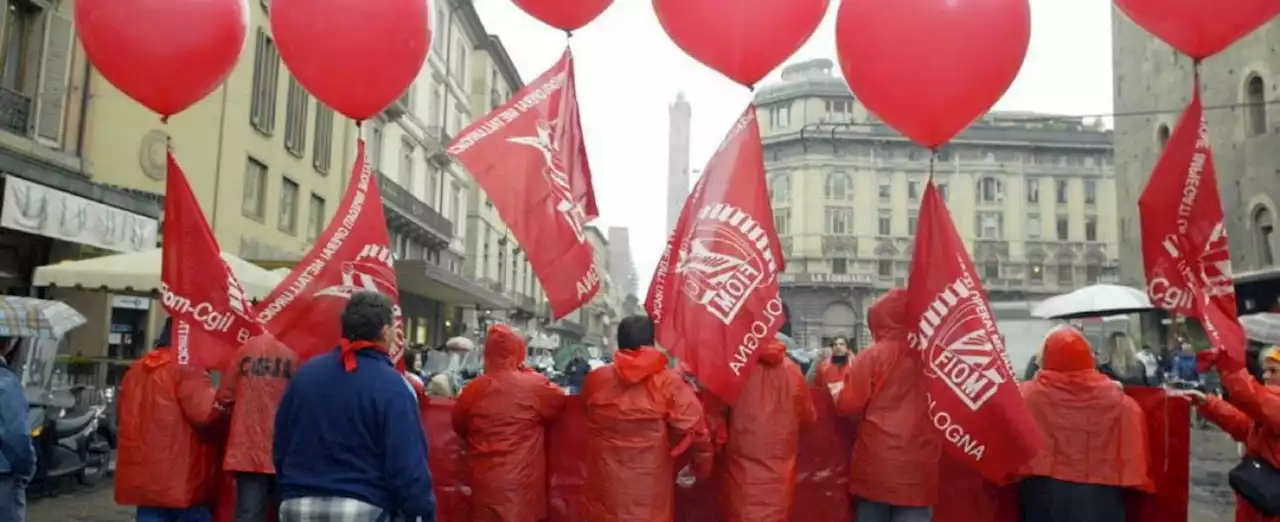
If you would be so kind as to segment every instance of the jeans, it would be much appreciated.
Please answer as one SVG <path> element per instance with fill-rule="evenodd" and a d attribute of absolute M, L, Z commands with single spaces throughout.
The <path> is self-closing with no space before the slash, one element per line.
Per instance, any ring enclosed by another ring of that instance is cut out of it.
<path fill-rule="evenodd" d="M 856 522 L 932 522 L 932 509 L 928 507 L 914 507 L 896 506 L 879 502 L 859 499 L 857 505 Z"/>
<path fill-rule="evenodd" d="M 138 507 L 136 522 L 212 522 L 212 515 L 209 508 L 201 506 L 188 508 L 172 508 Z"/>
<path fill-rule="evenodd" d="M 11 475 L 0 476 L 0 522 L 26 522 L 26 498 L 25 485 L 23 481 Z"/>
<path fill-rule="evenodd" d="M 269 474 L 238 472 L 235 478 L 236 487 L 235 510 L 234 522 L 266 522 L 271 511 L 281 503 L 280 495 L 275 475 Z"/>

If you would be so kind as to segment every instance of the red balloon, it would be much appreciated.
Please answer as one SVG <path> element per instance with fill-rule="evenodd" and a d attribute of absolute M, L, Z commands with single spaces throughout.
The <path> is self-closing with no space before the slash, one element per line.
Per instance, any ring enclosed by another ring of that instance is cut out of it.
<path fill-rule="evenodd" d="M 379 113 L 401 96 L 417 77 L 426 59 L 431 37 L 428 0 L 272 0 L 270 12 L 271 27 L 282 59 L 296 80 L 313 95 L 330 107 L 353 120 L 363 121 Z"/>
<path fill-rule="evenodd" d="M 991 108 L 1008 89 L 1021 68 L 1030 41 L 1030 8 L 1027 0 L 844 0 L 837 14 L 836 34 L 837 53 L 846 80 L 854 95 L 880 119 L 920 145 L 934 149 L 950 140 Z"/>
<path fill-rule="evenodd" d="M 574 31 L 586 25 L 597 18 L 612 4 L 612 0 L 512 0 L 515 5 L 533 17 L 549 25 L 565 31 Z"/>
<path fill-rule="evenodd" d="M 1233 0 L 1217 2 L 1202 0 L 1115 0 L 1115 4 L 1134 22 L 1179 51 L 1195 59 L 1203 59 L 1220 52 L 1280 14 L 1280 0 Z"/>
<path fill-rule="evenodd" d="M 660 24 L 677 46 L 691 57 L 742 85 L 751 87 L 795 53 L 815 32 L 828 9 L 829 0 L 652 0 Z"/>
<path fill-rule="evenodd" d="M 104 77 L 126 95 L 155 112 L 167 117 L 182 111 L 207 96 L 223 82 L 233 69 L 244 47 L 249 23 L 247 0 L 176 1 L 172 0 L 77 0 L 74 15 L 78 36 L 90 61 Z"/>

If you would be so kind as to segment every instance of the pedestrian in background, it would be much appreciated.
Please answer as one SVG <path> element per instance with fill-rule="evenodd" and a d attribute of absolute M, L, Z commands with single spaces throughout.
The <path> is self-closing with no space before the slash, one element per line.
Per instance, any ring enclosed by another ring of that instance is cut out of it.
<path fill-rule="evenodd" d="M 26 518 L 26 486 L 36 472 L 37 459 L 28 423 L 29 408 L 19 376 L 10 368 L 10 361 L 17 359 L 18 338 L 0 338 L 0 522 L 24 522 Z"/>

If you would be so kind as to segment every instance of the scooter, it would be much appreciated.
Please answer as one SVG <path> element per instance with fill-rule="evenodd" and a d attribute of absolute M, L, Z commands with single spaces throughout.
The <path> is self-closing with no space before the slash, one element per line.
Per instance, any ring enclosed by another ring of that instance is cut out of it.
<path fill-rule="evenodd" d="M 93 406 L 73 417 L 67 417 L 68 406 L 65 401 L 48 401 L 35 401 L 30 404 L 29 425 L 38 459 L 37 470 L 31 486 L 52 494 L 59 483 L 68 478 L 73 478 L 83 485 L 94 485 L 112 472 L 112 457 L 116 444 L 115 430 L 107 420 L 108 405 Z M 83 387 L 72 387 L 72 393 L 79 393 Z"/>

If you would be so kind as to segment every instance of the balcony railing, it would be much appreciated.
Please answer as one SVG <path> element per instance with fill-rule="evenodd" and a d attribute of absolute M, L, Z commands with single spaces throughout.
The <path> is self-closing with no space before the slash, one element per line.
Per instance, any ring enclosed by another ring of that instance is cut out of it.
<path fill-rule="evenodd" d="M 22 135 L 28 135 L 32 104 L 31 98 L 19 92 L 0 87 L 0 128 L 11 133 Z"/>
<path fill-rule="evenodd" d="M 453 238 L 454 227 L 452 222 L 429 205 L 410 193 L 383 173 L 379 171 L 378 176 L 384 204 L 393 211 L 409 219 L 419 226 L 447 242 Z"/>

